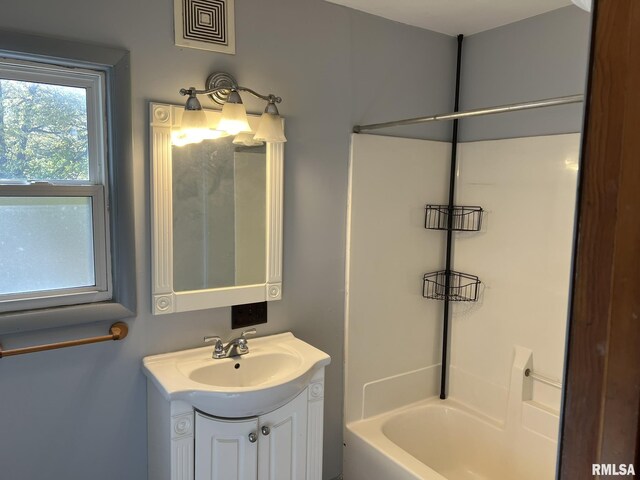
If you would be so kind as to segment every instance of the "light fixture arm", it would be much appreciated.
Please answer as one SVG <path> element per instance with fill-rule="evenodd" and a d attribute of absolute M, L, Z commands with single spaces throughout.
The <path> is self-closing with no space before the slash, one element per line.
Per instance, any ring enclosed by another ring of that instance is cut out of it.
<path fill-rule="evenodd" d="M 179 93 L 184 96 L 201 95 L 213 95 L 217 93 L 223 93 L 225 97 L 229 95 L 223 92 L 237 91 L 238 92 L 247 92 L 256 97 L 271 103 L 282 103 L 282 98 L 273 94 L 263 95 L 249 88 L 240 86 L 234 86 L 232 87 L 215 87 L 203 90 L 200 90 L 193 88 L 186 89 L 182 88 Z"/>
<path fill-rule="evenodd" d="M 238 86 L 236 89 L 238 91 L 245 91 L 251 94 L 256 97 L 269 102 L 270 103 L 280 103 L 282 102 L 282 98 L 271 93 L 267 95 L 262 95 L 249 88 L 245 87 Z"/>
<path fill-rule="evenodd" d="M 181 89 L 179 94 L 192 96 L 199 95 L 207 95 L 216 103 L 223 106 L 232 92 L 245 92 L 249 93 L 257 98 L 264 100 L 271 104 L 282 103 L 282 98 L 272 94 L 264 95 L 257 92 L 249 88 L 240 86 L 234 77 L 228 73 L 220 72 L 210 74 L 205 83 L 205 89 L 201 90 L 193 88 L 185 89 Z"/>

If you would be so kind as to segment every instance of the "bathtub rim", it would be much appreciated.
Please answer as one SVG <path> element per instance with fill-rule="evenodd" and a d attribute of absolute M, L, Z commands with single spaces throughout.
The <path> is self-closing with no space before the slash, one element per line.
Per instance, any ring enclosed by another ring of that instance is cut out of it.
<path fill-rule="evenodd" d="M 506 425 L 459 401 L 450 398 L 443 400 L 436 395 L 368 418 L 356 420 L 345 425 L 345 438 L 348 442 L 352 434 L 369 447 L 374 449 L 386 459 L 412 475 L 421 480 L 447 480 L 447 478 L 406 451 L 384 434 L 384 426 L 390 419 L 404 415 L 413 410 L 428 407 L 448 408 L 460 411 L 464 415 L 468 415 L 494 429 L 504 431 Z"/>

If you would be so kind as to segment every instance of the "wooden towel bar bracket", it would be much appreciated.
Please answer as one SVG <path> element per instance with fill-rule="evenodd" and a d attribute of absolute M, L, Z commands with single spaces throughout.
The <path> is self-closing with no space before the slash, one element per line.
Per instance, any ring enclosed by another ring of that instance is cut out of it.
<path fill-rule="evenodd" d="M 28 347 L 7 350 L 3 350 L 0 344 L 0 358 L 11 356 L 50 350 L 75 346 L 102 342 L 109 341 L 115 341 L 125 339 L 128 333 L 128 327 L 126 323 L 118 322 L 111 325 L 108 335 L 92 337 L 68 341 Z"/>

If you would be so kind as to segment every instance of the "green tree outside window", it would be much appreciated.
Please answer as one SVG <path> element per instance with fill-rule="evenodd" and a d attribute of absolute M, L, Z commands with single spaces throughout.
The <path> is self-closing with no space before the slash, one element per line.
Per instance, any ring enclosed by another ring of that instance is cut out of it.
<path fill-rule="evenodd" d="M 82 88 L 0 79 L 0 180 L 89 180 L 87 116 L 86 90 Z"/>

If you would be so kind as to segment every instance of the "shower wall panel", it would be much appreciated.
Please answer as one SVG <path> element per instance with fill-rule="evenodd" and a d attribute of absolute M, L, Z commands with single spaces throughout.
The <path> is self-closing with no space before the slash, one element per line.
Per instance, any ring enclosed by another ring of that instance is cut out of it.
<path fill-rule="evenodd" d="M 455 235 L 454 269 L 478 275 L 483 282 L 479 302 L 470 304 L 454 304 L 452 322 L 451 377 L 450 394 L 495 416 L 504 411 L 515 344 L 533 350 L 534 370 L 538 373 L 558 380 L 562 378 L 564 360 L 571 258 L 572 253 L 580 134 L 559 135 L 464 143 L 460 145 L 457 193 L 457 203 L 483 206 L 486 211 L 481 232 Z M 560 390 L 534 381 L 534 399 L 555 410 L 559 410 Z"/>
<path fill-rule="evenodd" d="M 346 295 L 345 423 L 436 394 L 438 387 L 442 324 L 442 303 L 422 298 L 422 274 L 441 268 L 445 250 L 445 233 L 424 229 L 424 208 L 426 203 L 447 203 L 450 143 L 369 135 L 352 135 L 350 168 Z"/>

